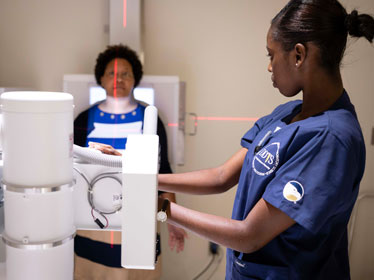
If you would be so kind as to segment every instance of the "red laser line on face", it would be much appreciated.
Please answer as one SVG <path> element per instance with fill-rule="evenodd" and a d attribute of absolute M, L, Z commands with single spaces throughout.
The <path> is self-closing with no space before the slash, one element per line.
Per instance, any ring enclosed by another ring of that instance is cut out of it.
<path fill-rule="evenodd" d="M 127 22 L 127 1 L 125 0 L 123 0 L 123 28 L 126 28 Z"/>
<path fill-rule="evenodd" d="M 117 96 L 117 89 L 116 85 L 117 77 L 117 59 L 115 59 L 114 68 L 114 73 L 113 88 L 114 89 L 113 92 L 113 97 L 116 98 Z"/>

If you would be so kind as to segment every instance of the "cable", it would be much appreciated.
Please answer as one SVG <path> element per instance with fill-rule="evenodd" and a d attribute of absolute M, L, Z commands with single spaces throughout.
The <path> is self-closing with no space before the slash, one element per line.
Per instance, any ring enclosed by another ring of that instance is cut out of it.
<path fill-rule="evenodd" d="M 196 276 L 192 279 L 195 280 L 199 279 L 199 277 L 201 277 L 209 268 L 212 264 L 215 258 L 215 255 L 212 255 L 212 257 L 210 261 L 206 267 Z"/>
<path fill-rule="evenodd" d="M 91 214 L 93 218 L 95 223 L 101 228 L 104 229 L 102 228 L 107 228 L 109 224 L 109 222 L 105 215 L 99 213 L 106 221 L 106 225 L 102 224 L 100 220 L 94 216 L 94 212 L 93 214 L 94 209 L 92 207 L 91 209 Z"/>
<path fill-rule="evenodd" d="M 121 210 L 122 206 L 123 205 L 120 205 L 112 211 L 103 211 L 97 208 L 94 203 L 93 194 L 93 187 L 94 189 L 96 183 L 101 180 L 107 178 L 108 178 L 112 179 L 116 181 L 121 185 L 122 185 L 122 181 L 117 177 L 113 175 L 117 175 L 122 173 L 121 172 L 115 171 L 102 173 L 93 178 L 94 179 L 90 182 L 88 178 L 84 175 L 82 171 L 75 167 L 72 168 L 86 181 L 86 182 L 88 186 L 87 195 L 88 202 L 91 207 L 91 214 L 95 223 L 101 228 L 106 228 L 109 226 L 109 222 L 106 216 L 104 215 L 108 215 L 113 214 Z M 93 212 L 94 211 L 96 212 L 106 220 L 105 225 L 97 218 L 95 216 Z"/>
<path fill-rule="evenodd" d="M 105 211 L 100 210 L 94 205 L 93 196 L 93 189 L 96 183 L 101 180 L 104 179 L 108 178 L 112 179 L 116 181 L 121 185 L 122 185 L 122 181 L 117 177 L 112 175 L 122 174 L 120 173 L 122 172 L 106 172 L 98 175 L 93 179 L 89 185 L 88 192 L 88 200 L 91 207 L 97 212 L 103 215 L 104 214 L 113 214 L 121 210 L 122 206 L 123 205 L 121 205 L 112 211 L 107 212 Z"/>
<path fill-rule="evenodd" d="M 74 167 L 73 168 L 76 172 L 82 176 L 82 177 L 86 182 L 89 187 L 90 183 L 87 178 L 78 168 Z"/>
<path fill-rule="evenodd" d="M 222 260 L 223 256 L 223 255 L 220 248 L 218 248 L 217 255 L 218 255 L 218 259 L 216 267 L 212 272 L 207 279 L 208 280 L 210 280 L 212 277 L 216 272 L 218 267 Z"/>
<path fill-rule="evenodd" d="M 211 279 L 211 278 L 217 270 L 218 266 L 220 263 L 222 259 L 222 253 L 221 249 L 218 245 L 211 242 L 210 243 L 210 251 L 212 255 L 212 257 L 208 264 L 205 267 L 200 273 L 193 278 L 193 280 L 198 280 L 202 276 L 212 267 L 213 264 L 217 259 L 216 266 L 212 272 L 210 274 L 207 279 L 207 280 Z"/>

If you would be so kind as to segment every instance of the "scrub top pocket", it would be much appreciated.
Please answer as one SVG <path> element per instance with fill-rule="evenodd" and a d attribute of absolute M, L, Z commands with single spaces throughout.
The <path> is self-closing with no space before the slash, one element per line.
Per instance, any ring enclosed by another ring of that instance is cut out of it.
<path fill-rule="evenodd" d="M 259 280 L 288 280 L 289 278 L 289 270 L 287 267 L 273 266 L 261 264 L 247 262 L 234 257 L 233 259 L 232 272 L 231 274 L 232 276 L 230 280 L 250 280 L 254 279 Z"/>

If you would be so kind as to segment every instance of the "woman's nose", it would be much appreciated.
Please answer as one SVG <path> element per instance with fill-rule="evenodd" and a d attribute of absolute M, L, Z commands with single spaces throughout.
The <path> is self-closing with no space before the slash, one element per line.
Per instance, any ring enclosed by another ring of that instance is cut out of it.
<path fill-rule="evenodd" d="M 267 70 L 269 70 L 267 71 L 271 73 L 272 71 L 272 67 L 271 62 L 269 62 Z"/>

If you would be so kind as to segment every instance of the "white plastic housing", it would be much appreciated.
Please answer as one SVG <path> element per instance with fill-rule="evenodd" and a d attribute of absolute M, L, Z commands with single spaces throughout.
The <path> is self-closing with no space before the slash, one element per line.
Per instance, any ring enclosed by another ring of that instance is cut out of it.
<path fill-rule="evenodd" d="M 32 194 L 22 193 L 4 190 L 4 212 L 6 213 L 5 222 L 5 235 L 18 242 L 22 242 L 26 239 L 30 243 L 48 241 L 54 241 L 62 239 L 74 233 L 75 229 L 74 223 L 73 206 L 73 188 L 71 187 L 60 191 L 38 194 Z"/>
<path fill-rule="evenodd" d="M 156 239 L 156 222 L 157 200 L 157 186 L 158 160 L 159 140 L 157 135 L 130 135 L 127 140 L 126 149 L 123 155 L 123 188 L 122 211 L 123 215 L 122 232 L 122 258 L 121 262 L 123 267 L 135 269 L 155 269 Z"/>
<path fill-rule="evenodd" d="M 74 263 L 73 255 L 74 245 L 74 239 L 73 239 L 59 246 L 51 248 L 41 249 L 24 249 L 16 248 L 6 245 L 6 256 L 7 260 L 6 265 L 6 280 L 26 280 L 24 279 L 33 280 L 64 280 L 73 279 Z"/>
<path fill-rule="evenodd" d="M 73 216 L 73 200 L 72 196 L 73 164 L 73 97 L 68 93 L 45 92 L 6 92 L 1 95 L 1 103 L 3 115 L 3 179 L 6 189 L 4 193 L 4 204 L 5 228 L 3 237 L 6 244 L 6 276 L 8 280 L 35 279 L 39 280 L 56 279 L 73 279 L 73 236 L 75 231 Z"/>
<path fill-rule="evenodd" d="M 145 110 L 143 134 L 153 134 L 153 135 L 157 134 L 157 121 L 158 111 L 156 107 L 154 106 L 147 106 Z"/>
<path fill-rule="evenodd" d="M 47 92 L 6 92 L 1 95 L 1 100 L 3 116 L 3 159 L 4 163 L 3 176 L 3 180 L 8 183 L 25 187 L 39 187 L 52 186 L 70 183 L 73 177 L 72 166 L 73 130 L 73 97 L 69 94 L 65 93 Z"/>

